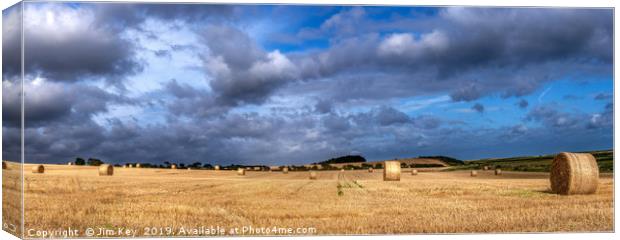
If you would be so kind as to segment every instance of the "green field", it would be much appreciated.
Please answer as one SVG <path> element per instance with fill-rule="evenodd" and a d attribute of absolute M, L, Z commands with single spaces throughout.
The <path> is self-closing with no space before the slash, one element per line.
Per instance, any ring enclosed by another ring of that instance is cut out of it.
<path fill-rule="evenodd" d="M 538 156 L 528 156 L 505 158 L 481 159 L 480 160 L 464 161 L 463 165 L 455 166 L 446 170 L 448 171 L 459 170 L 480 169 L 484 166 L 488 166 L 492 168 L 501 168 L 502 170 L 515 171 L 544 172 L 549 172 L 551 163 L 555 155 L 542 155 Z M 603 150 L 601 151 L 594 151 L 588 152 L 595 156 L 601 172 L 613 172 L 613 150 Z"/>

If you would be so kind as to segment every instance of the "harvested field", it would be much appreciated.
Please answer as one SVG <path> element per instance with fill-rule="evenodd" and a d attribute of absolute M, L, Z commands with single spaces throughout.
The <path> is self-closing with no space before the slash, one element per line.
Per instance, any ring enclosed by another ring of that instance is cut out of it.
<path fill-rule="evenodd" d="M 53 229 L 67 227 L 82 229 L 90 227 L 110 229 L 125 227 L 136 231 L 137 236 L 144 236 L 146 228 L 172 228 L 175 235 L 180 235 L 177 229 L 216 226 L 226 228 L 260 227 L 313 228 L 305 232 L 294 232 L 290 235 L 337 234 L 367 234 L 525 232 L 613 232 L 613 179 L 611 174 L 602 174 L 597 194 L 565 196 L 550 193 L 549 173 L 537 173 L 503 171 L 501 176 L 490 171 L 480 171 L 475 179 L 470 176 L 470 171 L 433 172 L 419 172 L 417 176 L 403 174 L 400 181 L 383 182 L 381 170 L 370 173 L 366 170 L 344 171 L 317 171 L 317 180 L 310 180 L 307 172 L 290 171 L 288 175 L 277 172 L 247 171 L 245 176 L 239 176 L 236 171 L 212 171 L 208 170 L 178 171 L 169 169 L 119 168 L 114 170 L 114 176 L 99 178 L 97 167 L 56 165 L 45 165 L 46 174 L 33 174 L 29 171 L 32 165 L 25 165 L 25 205 L 26 229 Z M 16 191 L 14 182 L 4 174 L 3 191 Z M 276 233 L 238 232 L 239 235 L 289 235 Z"/>

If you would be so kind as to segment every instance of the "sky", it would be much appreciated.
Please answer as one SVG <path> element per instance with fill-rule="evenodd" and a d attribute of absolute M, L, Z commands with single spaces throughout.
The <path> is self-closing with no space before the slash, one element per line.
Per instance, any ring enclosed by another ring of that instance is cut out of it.
<path fill-rule="evenodd" d="M 500 157 L 549 154 L 560 152 L 611 149 L 613 145 L 613 9 L 533 8 L 333 6 L 107 3 L 46 3 L 26 2 L 22 19 L 18 6 L 3 11 L 3 120 L 3 160 L 19 160 L 20 138 L 20 21 L 24 25 L 25 162 L 62 163 L 81 157 L 95 157 L 111 163 L 140 162 L 158 163 L 265 164 L 304 164 L 349 154 L 360 155 L 371 161 L 430 155 L 443 155 L 465 160 Z"/>

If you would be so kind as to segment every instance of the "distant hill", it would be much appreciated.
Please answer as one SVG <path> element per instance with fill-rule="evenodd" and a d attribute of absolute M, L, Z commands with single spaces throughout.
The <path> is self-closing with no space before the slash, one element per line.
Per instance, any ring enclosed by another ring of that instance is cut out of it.
<path fill-rule="evenodd" d="M 542 172 L 549 172 L 551 163 L 556 154 L 550 155 L 525 156 L 502 158 L 494 158 L 475 160 L 469 160 L 464 162 L 464 165 L 456 166 L 449 169 L 450 170 L 456 170 L 479 169 L 484 166 L 488 166 L 492 168 L 501 168 L 502 170 L 513 171 Z M 591 153 L 596 159 L 601 172 L 613 172 L 613 150 L 601 150 L 597 151 L 585 151 L 585 153 Z"/>
<path fill-rule="evenodd" d="M 439 155 L 441 156 L 420 156 L 417 158 L 426 159 L 435 159 L 440 160 L 448 164 L 449 165 L 463 165 L 464 163 L 464 161 L 456 159 L 451 157 L 443 156 Z"/>
<path fill-rule="evenodd" d="M 348 156 L 343 156 L 335 158 L 334 158 L 324 161 L 317 163 L 313 163 L 316 164 L 330 164 L 349 163 L 365 163 L 366 161 L 367 160 L 363 157 L 359 155 L 346 155 Z"/>

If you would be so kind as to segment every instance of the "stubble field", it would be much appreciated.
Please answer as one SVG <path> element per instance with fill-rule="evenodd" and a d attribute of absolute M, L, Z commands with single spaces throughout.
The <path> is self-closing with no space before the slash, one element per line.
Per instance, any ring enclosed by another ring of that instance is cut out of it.
<path fill-rule="evenodd" d="M 79 229 L 79 236 L 85 236 L 85 229 L 130 229 L 135 236 L 210 235 L 214 232 L 197 231 L 203 227 L 223 227 L 225 234 L 254 235 L 377 234 L 456 233 L 535 232 L 613 232 L 613 175 L 602 173 L 598 192 L 593 195 L 561 196 L 549 193 L 548 173 L 505 172 L 498 177 L 491 171 L 479 171 L 475 178 L 469 176 L 469 171 L 437 172 L 422 172 L 413 177 L 405 168 L 400 181 L 383 182 L 381 169 L 371 173 L 364 171 L 318 171 L 318 180 L 309 180 L 309 172 L 261 172 L 247 171 L 245 176 L 239 176 L 232 171 L 115 168 L 114 176 L 98 176 L 97 167 L 47 165 L 45 174 L 34 174 L 30 172 L 31 165 L 25 165 L 25 237 L 37 231 L 51 231 L 66 229 Z M 10 201 L 11 191 L 18 193 L 19 184 L 11 183 L 17 178 L 3 178 L 4 202 Z M 294 232 L 277 232 L 288 227 Z"/>

